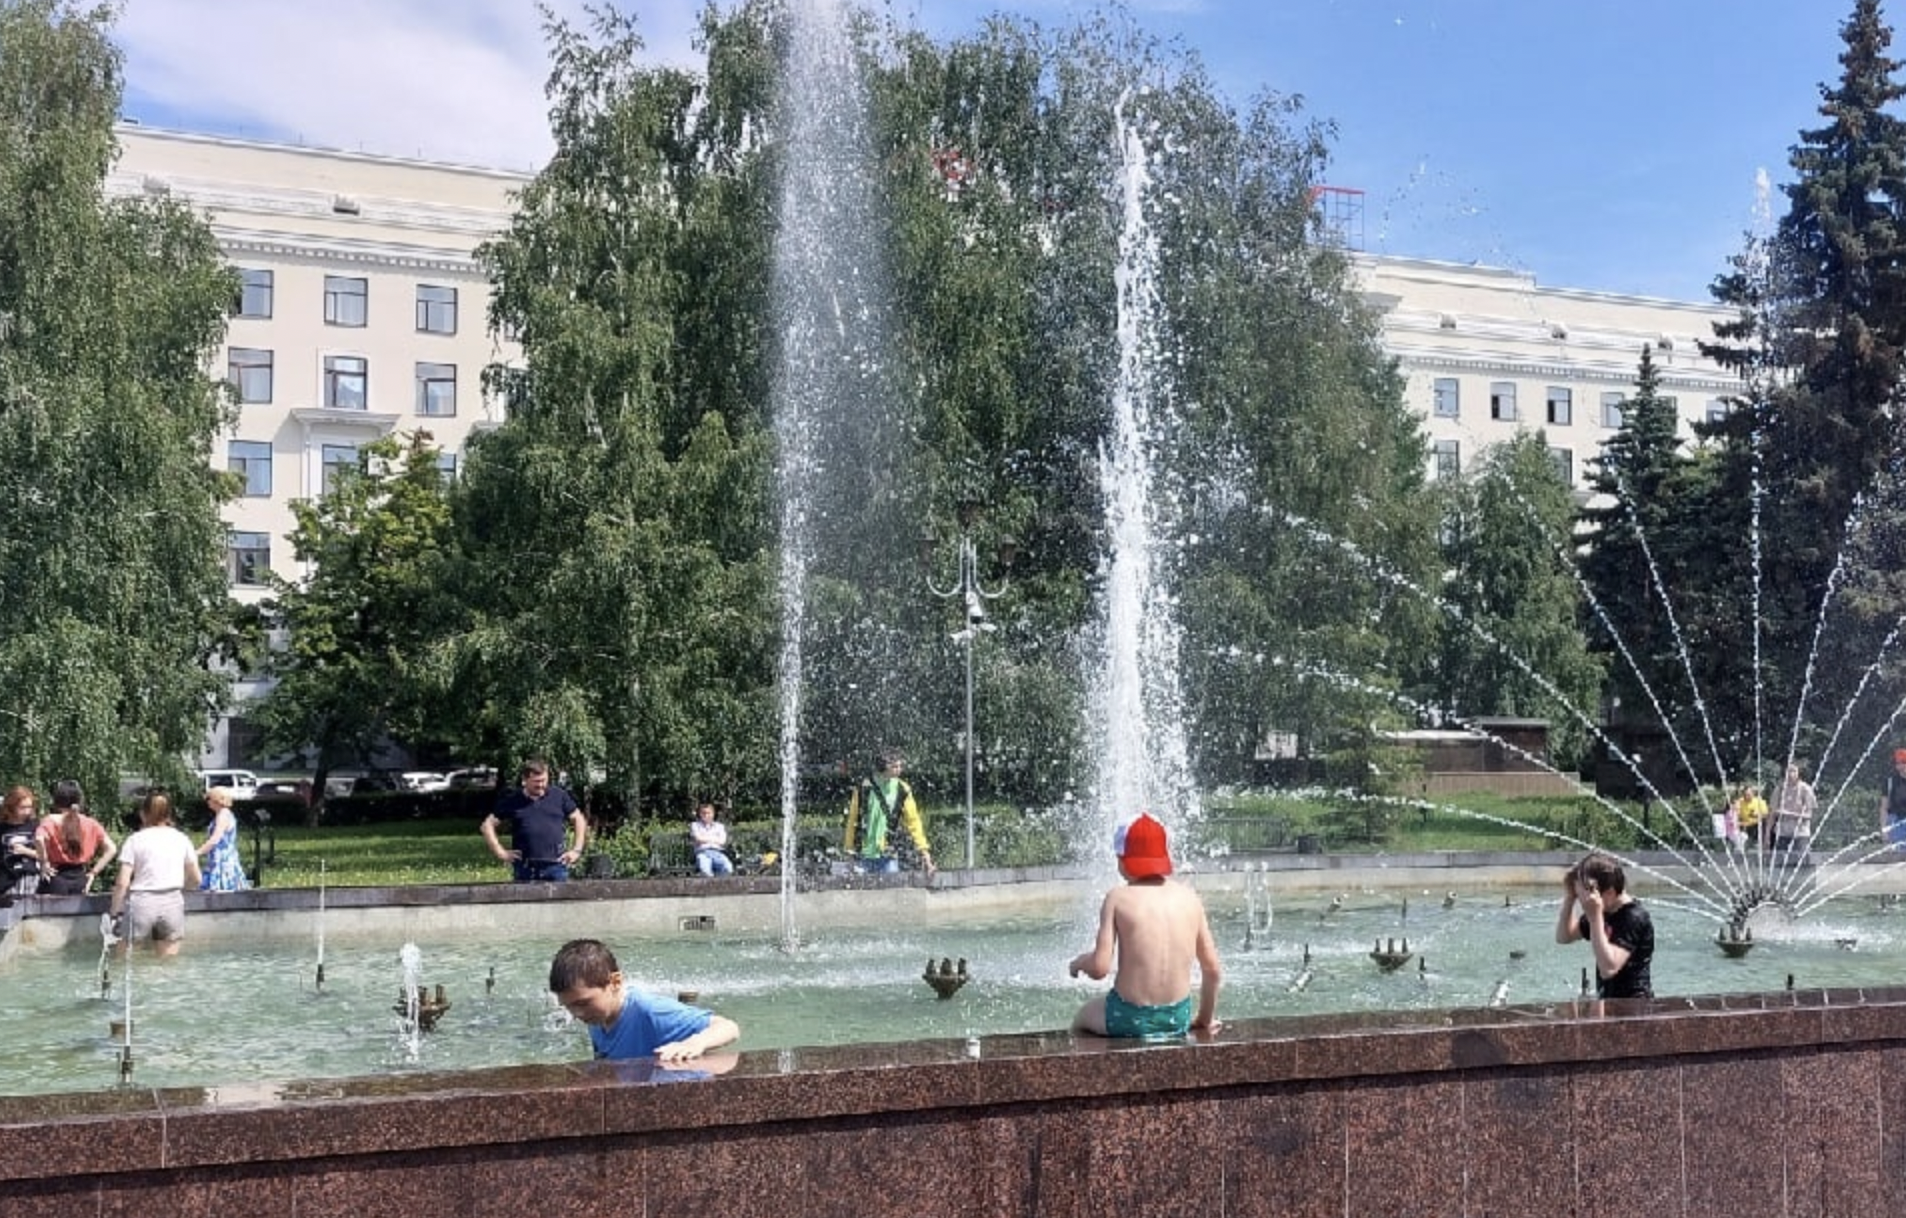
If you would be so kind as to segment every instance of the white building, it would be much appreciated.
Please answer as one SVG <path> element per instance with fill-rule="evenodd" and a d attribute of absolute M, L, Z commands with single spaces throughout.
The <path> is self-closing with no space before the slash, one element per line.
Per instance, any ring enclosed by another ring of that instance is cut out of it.
<path fill-rule="evenodd" d="M 235 597 L 262 598 L 266 570 L 297 579 L 289 542 L 292 501 L 317 497 L 337 469 L 356 465 L 358 446 L 385 434 L 425 431 L 442 451 L 446 473 L 453 474 L 469 434 L 501 420 L 479 385 L 485 366 L 516 354 L 488 334 L 489 287 L 472 255 L 480 243 L 506 229 L 523 174 L 126 126 L 120 126 L 121 157 L 107 184 L 111 193 L 166 193 L 207 214 L 222 248 L 243 279 L 221 361 L 240 398 L 236 425 L 213 458 L 244 477 L 244 491 L 225 511 L 232 532 L 228 562 Z M 201 760 L 208 767 L 252 761 L 242 720 L 226 718 L 217 726 Z M 235 706 L 260 692 L 258 683 L 242 678 L 235 684 Z"/>
<path fill-rule="evenodd" d="M 126 126 L 118 130 L 123 153 L 107 187 L 118 194 L 167 193 L 203 211 L 243 282 L 222 362 L 241 399 L 236 426 L 215 458 L 245 476 L 245 493 L 226 508 L 232 536 L 229 565 L 235 597 L 259 598 L 266 569 L 297 579 L 290 551 L 291 502 L 320 495 L 335 470 L 355 464 L 358 446 L 385 433 L 428 431 L 452 474 L 470 433 L 501 421 L 500 407 L 484 399 L 479 382 L 484 367 L 518 355 L 487 332 L 488 285 L 472 255 L 478 245 L 506 229 L 526 174 Z M 1487 446 L 1538 427 L 1573 484 L 1583 486 L 1586 465 L 1620 422 L 1619 402 L 1631 393 L 1642 346 L 1652 344 L 1664 394 L 1674 397 L 1684 422 L 1710 415 L 1737 383 L 1697 349 L 1727 311 L 1711 305 L 1539 286 L 1529 273 L 1353 252 L 1367 299 L 1383 313 L 1383 342 L 1407 376 L 1407 401 L 1425 417 L 1432 476 L 1455 476 Z M 254 759 L 242 719 L 227 718 L 207 743 L 203 766 L 246 764 Z M 243 677 L 235 684 L 236 706 L 263 691 Z"/>
<path fill-rule="evenodd" d="M 1719 305 L 1539 286 L 1531 274 L 1499 268 L 1354 254 L 1367 299 L 1382 312 L 1383 343 L 1407 376 L 1406 400 L 1426 421 L 1432 477 L 1451 477 L 1470 465 L 1483 448 L 1511 439 L 1520 430 L 1541 430 L 1559 467 L 1579 490 L 1586 484 L 1586 467 L 1621 423 L 1620 403 L 1633 393 L 1642 347 L 1651 345 L 1661 394 L 1675 401 L 1684 438 L 1693 438 L 1688 424 L 1726 410 L 1723 397 L 1739 390 L 1739 379 L 1700 353 L 1699 340 L 1713 340 L 1713 324 L 1735 316 Z"/>

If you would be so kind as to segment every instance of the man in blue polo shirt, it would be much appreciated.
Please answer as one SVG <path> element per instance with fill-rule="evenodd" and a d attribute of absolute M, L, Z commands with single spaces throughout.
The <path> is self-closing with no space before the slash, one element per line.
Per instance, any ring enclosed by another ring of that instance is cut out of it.
<path fill-rule="evenodd" d="M 511 863 L 515 882 L 566 882 L 569 865 L 579 859 L 587 839 L 588 827 L 586 818 L 568 791 L 551 783 L 548 763 L 542 758 L 531 758 L 522 765 L 519 788 L 500 797 L 495 811 L 485 817 L 480 831 L 496 859 Z M 507 821 L 512 848 L 505 849 L 498 838 L 498 827 Z M 574 844 L 565 849 L 566 831 L 573 829 Z"/>

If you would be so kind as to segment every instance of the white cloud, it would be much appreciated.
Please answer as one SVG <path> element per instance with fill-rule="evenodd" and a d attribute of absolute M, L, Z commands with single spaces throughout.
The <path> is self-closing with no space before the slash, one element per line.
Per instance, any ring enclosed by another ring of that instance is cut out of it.
<path fill-rule="evenodd" d="M 527 169 L 539 166 L 550 150 L 542 91 L 548 68 L 539 12 L 531 0 L 281 0 L 129 0 L 116 32 L 125 53 L 130 115 L 187 128 L 480 165 Z M 643 0 L 636 25 L 656 60 L 690 64 L 697 0 Z M 548 0 L 552 10 L 573 20 L 582 17 L 583 0 Z"/>

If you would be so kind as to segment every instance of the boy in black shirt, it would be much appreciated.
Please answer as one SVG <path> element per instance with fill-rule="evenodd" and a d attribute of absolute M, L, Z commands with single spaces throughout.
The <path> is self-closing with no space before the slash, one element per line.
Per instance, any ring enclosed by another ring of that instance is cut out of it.
<path fill-rule="evenodd" d="M 1651 919 L 1638 900 L 1625 892 L 1625 873 L 1619 863 L 1605 854 L 1590 854 L 1566 873 L 1556 932 L 1558 945 L 1587 939 L 1595 958 L 1598 998 L 1652 998 L 1650 967 L 1655 944 Z"/>

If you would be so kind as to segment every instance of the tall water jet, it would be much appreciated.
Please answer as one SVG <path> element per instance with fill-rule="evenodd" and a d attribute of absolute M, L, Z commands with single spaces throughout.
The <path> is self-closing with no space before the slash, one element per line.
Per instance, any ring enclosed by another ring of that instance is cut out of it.
<path fill-rule="evenodd" d="M 1120 215 L 1119 257 L 1116 267 L 1118 368 L 1113 390 L 1111 427 L 1098 461 L 1108 526 L 1101 608 L 1101 669 L 1092 701 L 1096 721 L 1087 737 L 1099 741 L 1097 772 L 1100 815 L 1114 823 L 1147 808 L 1176 830 L 1197 816 L 1198 798 L 1190 770 L 1179 681 L 1179 636 L 1173 595 L 1167 583 L 1167 493 L 1161 468 L 1168 418 L 1168 394 L 1160 372 L 1164 323 L 1157 287 L 1158 241 L 1146 212 L 1152 185 L 1144 136 L 1122 100 L 1116 112 L 1119 160 L 1117 186 Z"/>
<path fill-rule="evenodd" d="M 847 679 L 814 664 L 811 607 L 819 579 L 834 577 L 850 585 L 866 576 L 858 568 L 899 535 L 879 522 L 893 508 L 893 489 L 884 482 L 898 451 L 894 397 L 884 382 L 887 335 L 884 270 L 872 193 L 864 93 L 840 0 L 794 0 L 788 8 L 776 122 L 779 178 L 770 311 L 780 350 L 771 395 L 776 438 L 781 560 L 778 583 L 783 635 L 778 663 L 782 829 L 781 912 L 784 945 L 798 942 L 793 899 L 800 862 L 795 828 L 801 775 L 801 736 L 808 683 Z"/>

